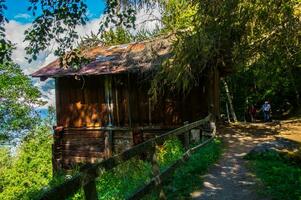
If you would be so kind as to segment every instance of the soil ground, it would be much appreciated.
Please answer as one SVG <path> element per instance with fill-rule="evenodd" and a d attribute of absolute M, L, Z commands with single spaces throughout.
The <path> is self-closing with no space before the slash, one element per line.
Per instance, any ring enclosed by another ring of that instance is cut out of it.
<path fill-rule="evenodd" d="M 263 142 L 275 140 L 276 137 L 283 137 L 301 142 L 301 120 L 288 120 L 286 121 L 267 123 L 240 123 L 227 126 L 220 126 L 219 131 L 219 135 L 226 145 L 225 151 L 219 161 L 209 170 L 208 174 L 204 176 L 204 182 L 203 187 L 201 190 L 191 193 L 192 199 L 205 200 L 264 200 L 268 198 L 257 195 L 256 190 L 259 186 L 257 184 L 256 177 L 250 172 L 246 166 L 247 161 L 242 158 L 254 147 L 258 144 Z"/>
<path fill-rule="evenodd" d="M 281 122 L 281 128 L 279 131 L 279 137 L 281 137 L 297 142 L 301 144 L 301 119 L 297 119 L 293 120 L 286 120 Z"/>

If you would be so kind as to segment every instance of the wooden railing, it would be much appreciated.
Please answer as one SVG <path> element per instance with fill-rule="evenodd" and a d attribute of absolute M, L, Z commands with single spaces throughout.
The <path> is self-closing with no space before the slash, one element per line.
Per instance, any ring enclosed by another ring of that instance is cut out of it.
<path fill-rule="evenodd" d="M 131 195 L 128 199 L 140 199 L 147 194 L 156 188 L 160 188 L 160 198 L 162 199 L 166 198 L 162 189 L 162 182 L 172 175 L 176 169 L 190 158 L 191 154 L 203 146 L 207 144 L 214 138 L 215 132 L 215 126 L 212 121 L 212 115 L 209 115 L 204 119 L 188 124 L 174 130 L 170 131 L 155 138 L 151 139 L 132 148 L 105 160 L 99 163 L 86 165 L 81 168 L 79 173 L 75 175 L 61 184 L 45 192 L 39 199 L 42 200 L 50 200 L 65 199 L 70 197 L 83 187 L 86 200 L 97 200 L 96 182 L 96 178 L 100 177 L 104 170 L 110 170 L 122 163 L 136 156 L 146 153 L 151 154 L 152 172 L 154 176 L 149 183 L 148 183 Z M 186 151 L 180 159 L 176 161 L 169 167 L 160 173 L 160 171 L 155 152 L 156 145 L 161 144 L 172 136 L 176 136 L 184 134 L 184 143 Z M 190 144 L 189 134 L 190 130 L 198 128 L 206 132 L 210 133 L 208 139 L 200 144 L 192 148 L 189 148 Z"/>

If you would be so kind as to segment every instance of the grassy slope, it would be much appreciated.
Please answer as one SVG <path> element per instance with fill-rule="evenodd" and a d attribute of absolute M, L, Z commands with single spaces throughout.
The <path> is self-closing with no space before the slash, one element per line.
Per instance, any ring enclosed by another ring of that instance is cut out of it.
<path fill-rule="evenodd" d="M 201 188 L 203 180 L 200 176 L 205 174 L 210 166 L 216 162 L 220 156 L 222 151 L 222 145 L 219 140 L 215 140 L 208 145 L 196 152 L 186 164 L 182 167 L 178 169 L 173 177 L 169 182 L 165 189 L 168 199 L 187 199 L 191 198 L 190 193 Z"/>
<path fill-rule="evenodd" d="M 288 159 L 283 157 L 276 153 L 270 153 L 263 156 L 252 158 L 250 161 L 250 166 L 251 170 L 255 173 L 263 187 L 258 187 L 258 192 L 263 195 L 271 197 L 276 200 L 301 200 L 301 168 Z"/>

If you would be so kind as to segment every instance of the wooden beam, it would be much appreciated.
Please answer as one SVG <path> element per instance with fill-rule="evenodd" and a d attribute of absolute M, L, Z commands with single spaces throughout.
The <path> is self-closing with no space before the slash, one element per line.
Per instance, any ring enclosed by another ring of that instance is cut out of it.
<path fill-rule="evenodd" d="M 148 101 L 148 111 L 149 125 L 150 127 L 152 124 L 152 113 L 151 115 L 152 111 L 152 107 L 151 98 L 149 98 Z"/>
<path fill-rule="evenodd" d="M 190 130 L 184 133 L 184 146 L 187 151 L 189 149 L 190 141 Z M 183 123 L 185 124 L 183 125 L 186 125 L 190 122 L 187 121 Z"/>

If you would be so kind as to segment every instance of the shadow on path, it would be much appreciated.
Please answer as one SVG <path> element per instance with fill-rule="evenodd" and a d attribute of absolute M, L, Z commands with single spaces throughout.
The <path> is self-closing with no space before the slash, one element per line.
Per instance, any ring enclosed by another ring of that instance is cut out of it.
<path fill-rule="evenodd" d="M 214 165 L 204 177 L 204 184 L 202 190 L 191 193 L 192 199 L 205 200 L 255 200 L 264 199 L 256 194 L 256 184 L 255 178 L 248 170 L 245 166 L 246 162 L 243 158 L 251 149 L 259 143 L 274 140 L 274 135 L 278 133 L 278 129 L 276 127 L 263 124 L 239 124 L 228 127 L 221 127 L 219 130 L 220 134 L 219 135 L 227 145 L 226 149 L 218 163 Z"/>

